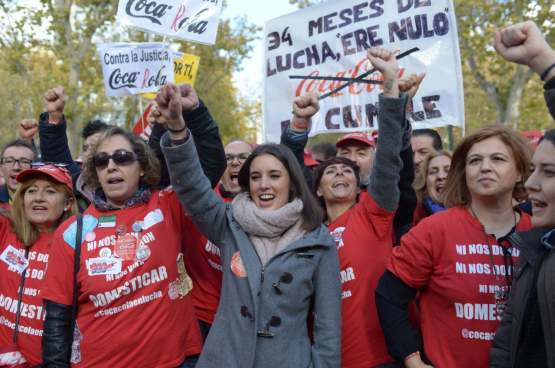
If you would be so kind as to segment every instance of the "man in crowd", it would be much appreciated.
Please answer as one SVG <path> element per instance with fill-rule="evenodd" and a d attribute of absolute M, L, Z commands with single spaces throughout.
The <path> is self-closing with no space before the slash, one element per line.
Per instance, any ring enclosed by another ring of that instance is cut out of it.
<path fill-rule="evenodd" d="M 330 142 L 326 141 L 322 141 L 315 144 L 311 147 L 312 158 L 318 162 L 321 163 L 329 158 L 337 156 L 337 148 Z"/>
<path fill-rule="evenodd" d="M 17 175 L 24 170 L 30 169 L 33 162 L 37 161 L 38 157 L 37 152 L 32 143 L 25 139 L 16 139 L 7 143 L 7 145 L 2 149 L 1 170 L 6 183 L 0 190 L 0 209 L 5 211 L 10 210 L 12 198 L 20 184 L 16 179 Z"/>
<path fill-rule="evenodd" d="M 420 170 L 423 162 L 427 154 L 434 151 L 438 151 L 443 149 L 441 138 L 438 132 L 434 130 L 430 129 L 419 129 L 413 131 L 412 136 L 411 142 L 412 146 L 413 156 L 415 175 L 416 176 Z"/>

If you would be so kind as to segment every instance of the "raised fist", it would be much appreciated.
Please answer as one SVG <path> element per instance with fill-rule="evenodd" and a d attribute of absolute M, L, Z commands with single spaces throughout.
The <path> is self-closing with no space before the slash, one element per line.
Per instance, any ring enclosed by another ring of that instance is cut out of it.
<path fill-rule="evenodd" d="M 181 91 L 182 111 L 189 112 L 199 107 L 200 103 L 196 92 L 192 86 L 189 83 L 185 82 L 177 85 Z"/>
<path fill-rule="evenodd" d="M 392 52 L 384 48 L 380 47 L 372 47 L 367 50 L 367 56 L 373 67 L 383 74 L 391 73 L 392 74 L 394 73 L 398 75 L 399 71 L 397 60 Z"/>
<path fill-rule="evenodd" d="M 418 75 L 414 73 L 399 79 L 398 83 L 399 87 L 399 92 L 403 93 L 407 93 L 409 96 L 409 102 L 415 96 L 422 81 L 426 75 L 425 73 Z"/>
<path fill-rule="evenodd" d="M 178 130 L 182 128 L 184 124 L 182 116 L 182 100 L 181 91 L 179 87 L 173 83 L 168 82 L 161 87 L 156 96 L 155 100 L 158 106 L 158 110 L 167 121 L 167 125 L 169 129 Z"/>
<path fill-rule="evenodd" d="M 63 112 L 65 107 L 66 99 L 64 88 L 60 86 L 55 88 L 48 91 L 44 94 L 44 103 L 49 114 L 49 120 L 58 122 L 61 120 Z"/>
<path fill-rule="evenodd" d="M 21 138 L 30 141 L 32 141 L 34 135 L 37 133 L 38 129 L 38 124 L 37 120 L 33 119 L 25 119 L 19 122 L 19 134 Z"/>
<path fill-rule="evenodd" d="M 148 116 L 147 117 L 147 122 L 150 126 L 152 123 L 152 125 L 156 122 L 161 125 L 166 126 L 167 122 L 165 118 L 162 115 L 158 108 L 156 101 L 152 101 Z"/>
<path fill-rule="evenodd" d="M 297 97 L 293 101 L 294 116 L 293 120 L 296 124 L 303 125 L 307 126 L 311 118 L 318 112 L 320 108 L 318 100 L 319 95 L 315 92 L 310 92 Z"/>

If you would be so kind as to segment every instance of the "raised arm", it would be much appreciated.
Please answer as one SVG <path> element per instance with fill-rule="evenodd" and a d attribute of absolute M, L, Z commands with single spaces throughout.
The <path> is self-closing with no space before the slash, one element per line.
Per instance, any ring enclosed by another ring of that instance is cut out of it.
<path fill-rule="evenodd" d="M 372 47 L 367 53 L 372 66 L 382 73 L 384 82 L 384 91 L 379 97 L 379 128 L 380 134 L 368 190 L 371 195 L 379 206 L 388 211 L 394 211 L 398 204 L 400 196 L 398 184 L 402 167 L 402 162 L 399 156 L 401 150 L 403 133 L 408 129 L 406 114 L 408 102 L 408 95 L 399 93 L 398 79 L 399 69 L 396 58 L 391 51 L 381 48 Z"/>
<path fill-rule="evenodd" d="M 167 121 L 168 132 L 164 134 L 161 140 L 161 147 L 167 162 L 172 186 L 189 217 L 198 228 L 211 242 L 220 248 L 225 235 L 225 231 L 228 227 L 226 212 L 231 210 L 231 206 L 223 201 L 211 188 L 209 181 L 202 171 L 199 159 L 194 144 L 190 138 L 182 114 L 182 97 L 180 88 L 172 83 L 166 83 L 157 94 L 156 99 L 159 110 Z M 184 101 L 185 105 L 191 101 Z"/>
<path fill-rule="evenodd" d="M 63 113 L 65 107 L 66 99 L 64 88 L 59 86 L 46 92 L 43 100 L 47 111 L 41 114 L 39 120 L 39 133 L 42 161 L 45 162 L 56 162 L 69 164 L 71 173 L 82 171 L 80 166 L 74 161 L 69 148 L 67 135 L 66 133 L 67 125 L 65 117 Z"/>
<path fill-rule="evenodd" d="M 528 66 L 532 70 L 546 83 L 544 95 L 549 111 L 555 120 L 555 79 L 555 52 L 547 42 L 537 25 L 532 21 L 526 21 L 509 27 L 501 31 L 494 32 L 494 48 L 504 59 L 511 62 Z"/>
<path fill-rule="evenodd" d="M 304 152 L 308 139 L 308 134 L 307 130 L 310 119 L 319 111 L 318 94 L 314 92 L 312 92 L 296 97 L 293 102 L 294 116 L 292 122 L 289 126 L 283 133 L 281 137 L 280 143 L 291 149 L 295 156 L 301 166 L 305 180 L 309 188 L 313 189 L 313 175 L 309 168 L 305 165 L 304 158 Z"/>

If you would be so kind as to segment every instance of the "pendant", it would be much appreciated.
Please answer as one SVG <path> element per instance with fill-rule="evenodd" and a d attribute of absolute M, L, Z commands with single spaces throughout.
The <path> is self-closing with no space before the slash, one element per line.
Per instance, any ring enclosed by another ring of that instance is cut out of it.
<path fill-rule="evenodd" d="M 504 315 L 507 302 L 508 298 L 508 292 L 503 289 L 495 291 L 495 303 L 497 312 L 497 316 L 499 319 Z"/>

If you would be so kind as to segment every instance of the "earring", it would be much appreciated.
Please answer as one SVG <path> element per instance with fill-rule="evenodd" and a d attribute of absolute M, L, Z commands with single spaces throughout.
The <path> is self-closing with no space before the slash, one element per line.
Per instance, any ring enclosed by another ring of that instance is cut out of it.
<path fill-rule="evenodd" d="M 69 208 L 64 208 L 64 211 L 65 213 L 68 209 Z"/>

